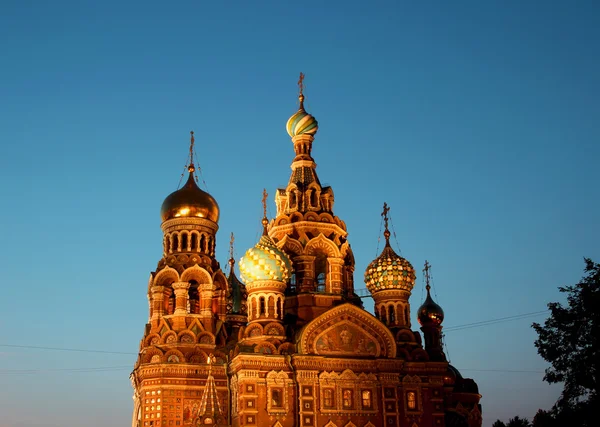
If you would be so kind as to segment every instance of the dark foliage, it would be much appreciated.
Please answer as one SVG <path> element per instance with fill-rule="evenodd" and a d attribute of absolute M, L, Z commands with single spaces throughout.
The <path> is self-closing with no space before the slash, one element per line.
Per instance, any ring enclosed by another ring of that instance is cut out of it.
<path fill-rule="evenodd" d="M 594 419 L 594 408 L 600 407 L 599 395 L 600 379 L 600 265 L 589 259 L 585 259 L 585 270 L 586 274 L 578 284 L 559 288 L 560 292 L 567 294 L 568 307 L 558 303 L 547 304 L 551 313 L 543 326 L 534 322 L 533 327 L 539 336 L 535 344 L 541 357 L 550 363 L 551 367 L 546 370 L 544 380 L 550 383 L 564 383 L 563 392 L 551 412 L 553 418 L 562 425 L 585 426 L 598 425 Z M 539 422 L 548 421 L 547 417 L 541 414 Z"/>

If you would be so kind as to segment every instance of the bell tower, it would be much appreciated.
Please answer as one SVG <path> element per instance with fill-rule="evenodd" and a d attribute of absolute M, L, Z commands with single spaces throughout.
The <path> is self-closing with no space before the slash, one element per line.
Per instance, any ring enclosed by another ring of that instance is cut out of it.
<path fill-rule="evenodd" d="M 196 185 L 194 157 L 194 136 L 192 131 L 190 141 L 190 152 L 187 181 L 182 187 L 166 197 L 161 208 L 163 239 L 163 255 L 148 283 L 149 317 L 140 346 L 139 354 L 131 378 L 134 389 L 135 408 L 132 423 L 132 427 L 195 424 L 225 425 L 222 413 L 213 409 L 226 406 L 228 401 L 226 370 L 226 355 L 216 349 L 225 342 L 227 333 L 222 325 L 227 316 L 228 281 L 215 258 L 216 233 L 218 229 L 219 208 L 215 199 Z M 206 395 L 214 400 L 207 410 Z"/>
<path fill-rule="evenodd" d="M 300 325 L 319 315 L 338 302 L 343 301 L 362 304 L 354 292 L 353 276 L 354 270 L 354 257 L 347 239 L 346 224 L 334 214 L 334 193 L 330 186 L 322 186 L 316 171 L 316 164 L 311 154 L 313 144 L 318 128 L 318 123 L 315 117 L 306 112 L 304 105 L 304 74 L 300 73 L 299 86 L 299 109 L 287 120 L 286 129 L 291 138 L 295 153 L 291 166 L 292 171 L 287 187 L 278 189 L 275 198 L 277 215 L 268 228 L 268 233 L 289 256 L 293 264 L 293 273 L 286 288 L 286 313 L 294 317 Z"/>

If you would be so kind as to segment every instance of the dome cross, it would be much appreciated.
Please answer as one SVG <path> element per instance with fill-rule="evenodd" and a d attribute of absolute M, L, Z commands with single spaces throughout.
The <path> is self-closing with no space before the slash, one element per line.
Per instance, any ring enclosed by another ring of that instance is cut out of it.
<path fill-rule="evenodd" d="M 383 217 L 385 229 L 384 234 L 384 236 L 386 240 L 386 246 L 390 245 L 389 241 L 390 235 L 391 235 L 388 226 L 389 217 L 388 219 L 388 213 L 390 209 L 386 202 L 384 202 L 383 207 L 383 212 L 382 210 L 381 216 Z"/>
<path fill-rule="evenodd" d="M 194 136 L 194 131 L 190 131 L 190 140 L 189 157 L 190 155 L 188 170 L 190 172 L 194 172 L 195 169 L 193 161 L 193 156 L 195 139 Z"/>
<path fill-rule="evenodd" d="M 430 283 L 430 276 L 429 271 L 431 266 L 430 265 L 426 259 L 425 264 L 423 271 L 425 276 L 426 284 L 426 289 L 429 294 L 430 288 L 431 290 Z"/>
<path fill-rule="evenodd" d="M 263 227 L 263 235 L 267 235 L 267 227 L 268 223 L 267 214 L 267 200 L 268 194 L 266 190 L 267 189 L 263 189 L 262 206 L 263 204 L 263 217 L 262 221 Z"/>

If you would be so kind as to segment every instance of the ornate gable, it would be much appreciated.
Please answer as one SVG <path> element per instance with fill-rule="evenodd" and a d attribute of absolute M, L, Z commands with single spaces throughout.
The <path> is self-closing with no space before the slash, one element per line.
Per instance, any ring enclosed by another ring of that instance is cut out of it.
<path fill-rule="evenodd" d="M 329 310 L 316 318 L 304 327 L 300 334 L 298 352 L 302 354 L 309 354 L 343 356 L 368 356 L 394 358 L 396 354 L 396 348 L 393 334 L 376 318 L 364 310 L 350 304 L 343 304 Z"/>

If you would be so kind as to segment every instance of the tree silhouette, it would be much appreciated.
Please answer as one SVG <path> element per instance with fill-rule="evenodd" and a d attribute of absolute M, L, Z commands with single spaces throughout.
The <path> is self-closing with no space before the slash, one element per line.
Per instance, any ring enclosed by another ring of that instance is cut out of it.
<path fill-rule="evenodd" d="M 585 426 L 597 425 L 596 412 L 600 403 L 600 265 L 589 259 L 585 258 L 585 275 L 578 284 L 559 288 L 560 292 L 567 294 L 568 307 L 564 307 L 559 303 L 549 303 L 550 315 L 543 326 L 534 322 L 533 327 L 539 336 L 535 344 L 541 357 L 550 363 L 551 367 L 545 370 L 544 380 L 550 383 L 564 383 L 564 389 L 559 399 L 553 407 L 552 414 L 562 425 Z"/>
<path fill-rule="evenodd" d="M 530 427 L 531 425 L 528 420 L 527 418 L 521 418 L 518 416 L 513 417 L 515 418 L 510 419 L 506 427 Z"/>

